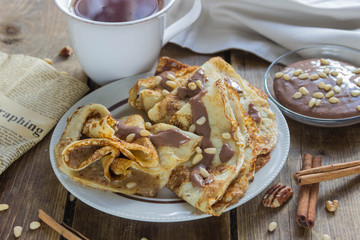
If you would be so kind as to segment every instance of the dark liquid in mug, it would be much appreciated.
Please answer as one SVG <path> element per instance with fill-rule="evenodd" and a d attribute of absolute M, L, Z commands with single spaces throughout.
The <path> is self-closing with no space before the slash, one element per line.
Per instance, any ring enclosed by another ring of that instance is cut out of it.
<path fill-rule="evenodd" d="M 136 20 L 144 18 L 149 16 L 155 13 L 161 9 L 163 4 L 161 0 L 75 0 L 73 6 L 73 10 L 76 15 L 90 20 L 104 22 L 124 22 Z"/>

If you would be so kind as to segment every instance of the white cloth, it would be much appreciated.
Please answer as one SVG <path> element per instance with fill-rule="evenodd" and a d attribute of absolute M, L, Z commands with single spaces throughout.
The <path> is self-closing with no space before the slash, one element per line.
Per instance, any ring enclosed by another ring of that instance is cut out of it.
<path fill-rule="evenodd" d="M 360 49 L 360 0 L 203 0 L 203 11 L 198 20 L 189 28 L 170 41 L 199 53 L 214 53 L 228 49 L 241 49 L 255 54 L 269 61 L 273 61 L 281 55 L 291 50 L 306 46 L 320 44 L 335 44 Z M 171 22 L 185 13 L 192 6 L 193 0 L 178 0 L 167 16 Z"/>

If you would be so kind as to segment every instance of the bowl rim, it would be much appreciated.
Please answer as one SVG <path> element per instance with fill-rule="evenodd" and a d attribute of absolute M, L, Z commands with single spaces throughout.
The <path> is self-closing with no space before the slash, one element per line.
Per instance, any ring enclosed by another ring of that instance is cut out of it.
<path fill-rule="evenodd" d="M 270 71 L 275 64 L 279 63 L 280 60 L 287 56 L 303 50 L 315 48 L 322 48 L 326 47 L 331 48 L 341 48 L 349 50 L 354 51 L 360 54 L 360 50 L 353 48 L 345 46 L 340 45 L 324 44 L 317 44 L 319 45 L 314 45 L 303 47 L 296 49 L 290 51 L 280 56 L 271 63 L 267 69 L 264 75 L 264 88 L 266 93 L 273 102 L 281 109 L 286 111 L 299 117 L 305 118 L 309 120 L 320 122 L 325 122 L 344 121 L 348 121 L 360 119 L 360 115 L 346 118 L 321 118 L 313 117 L 301 114 L 291 110 L 287 108 L 280 103 L 274 98 L 269 90 L 267 83 L 267 78 L 270 72 Z"/>

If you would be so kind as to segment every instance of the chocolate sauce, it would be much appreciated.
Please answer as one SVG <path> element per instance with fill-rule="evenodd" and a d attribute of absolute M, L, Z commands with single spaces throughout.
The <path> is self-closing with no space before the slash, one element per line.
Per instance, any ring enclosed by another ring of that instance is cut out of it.
<path fill-rule="evenodd" d="M 121 139 L 121 140 L 125 140 L 128 135 L 132 133 L 136 134 L 135 135 L 135 139 L 137 139 L 141 137 L 140 135 L 140 131 L 143 130 L 143 129 L 137 126 L 128 126 L 121 120 L 117 120 L 117 129 L 118 129 L 115 134 L 115 136 Z"/>
<path fill-rule="evenodd" d="M 166 77 L 170 74 L 174 75 L 175 77 L 175 73 L 171 71 L 166 71 L 164 72 L 163 72 L 159 75 L 157 76 L 160 76 L 162 79 L 160 83 L 160 87 L 161 86 L 165 89 L 170 92 L 172 91 L 172 88 L 167 85 L 166 82 L 166 81 L 170 80 Z"/>
<path fill-rule="evenodd" d="M 220 161 L 224 163 L 228 161 L 233 157 L 234 153 L 233 149 L 226 143 L 224 143 L 220 152 L 219 159 L 220 157 Z"/>
<path fill-rule="evenodd" d="M 253 102 L 252 101 L 249 105 L 248 109 L 248 113 L 253 120 L 257 123 L 260 123 L 261 121 L 261 117 L 259 112 L 256 108 Z"/>
<path fill-rule="evenodd" d="M 354 97 L 350 94 L 352 90 L 360 90 L 360 74 L 353 73 L 356 67 L 344 62 L 328 59 L 330 64 L 326 65 L 321 64 L 320 59 L 307 59 L 290 65 L 280 71 L 292 78 L 288 81 L 286 81 L 282 78 L 275 78 L 273 86 L 274 92 L 277 99 L 282 105 L 291 110 L 301 114 L 313 117 L 328 119 L 334 119 L 358 116 L 360 113 L 357 109 L 357 106 L 360 105 L 360 97 Z M 309 107 L 309 102 L 315 92 L 328 93 L 323 89 L 319 89 L 318 86 L 319 82 L 323 82 L 325 84 L 329 84 L 333 87 L 338 85 L 341 89 L 341 93 L 335 93 L 334 96 L 340 101 L 335 104 L 330 103 L 327 97 L 322 98 L 319 106 Z M 325 78 L 320 77 L 315 80 L 305 79 L 307 80 L 301 80 L 293 74 L 296 69 L 302 69 L 302 73 L 307 73 L 309 76 L 313 74 L 323 73 L 327 67 L 331 71 L 339 72 L 337 76 L 334 76 L 329 73 Z M 293 98 L 294 93 L 299 91 L 299 87 L 305 87 L 310 93 L 298 99 Z M 343 83 L 339 85 L 335 82 L 339 77 L 343 79 Z"/>
<path fill-rule="evenodd" d="M 200 88 L 197 86 L 195 90 L 192 90 L 188 88 L 188 84 L 193 82 L 194 83 L 196 84 L 196 80 L 200 80 L 203 85 L 206 80 L 206 78 L 203 69 L 199 68 L 194 73 L 189 79 L 186 85 L 186 87 L 179 87 L 177 90 L 177 94 L 180 99 L 190 98 L 195 96 L 200 93 L 203 88 L 204 87 Z"/>
<path fill-rule="evenodd" d="M 181 133 L 179 130 L 175 129 L 167 129 L 169 130 L 159 132 L 155 135 L 151 135 L 149 136 L 151 141 L 155 147 L 164 146 L 176 147 L 177 148 L 189 141 L 190 139 L 189 137 Z"/>
<path fill-rule="evenodd" d="M 72 9 L 76 15 L 90 20 L 104 22 L 124 22 L 136 20 L 144 18 L 149 16 L 155 13 L 161 9 L 163 4 L 163 0 L 75 0 Z"/>

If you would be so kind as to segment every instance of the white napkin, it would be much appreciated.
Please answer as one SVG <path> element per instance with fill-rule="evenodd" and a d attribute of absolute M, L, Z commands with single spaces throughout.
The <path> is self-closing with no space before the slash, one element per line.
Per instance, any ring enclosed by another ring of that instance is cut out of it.
<path fill-rule="evenodd" d="M 273 61 L 281 55 L 291 50 L 306 46 L 320 44 L 335 44 L 360 49 L 360 0 L 355 0 L 203 0 L 203 11 L 198 20 L 189 28 L 170 41 L 199 53 L 213 53 L 228 49 L 240 49 L 251 52 L 269 61 Z M 193 4 L 193 0 L 177 0 L 168 17 L 171 22 L 183 15 Z"/>

